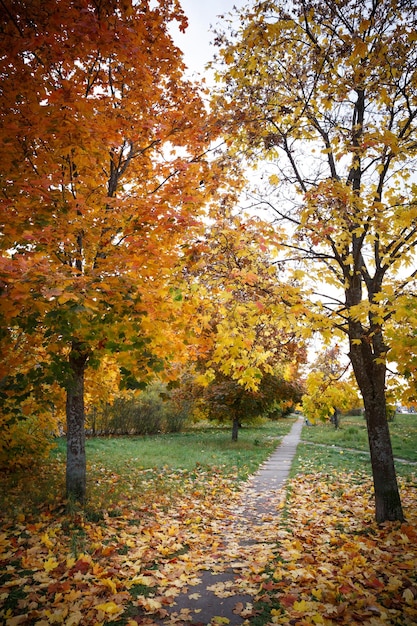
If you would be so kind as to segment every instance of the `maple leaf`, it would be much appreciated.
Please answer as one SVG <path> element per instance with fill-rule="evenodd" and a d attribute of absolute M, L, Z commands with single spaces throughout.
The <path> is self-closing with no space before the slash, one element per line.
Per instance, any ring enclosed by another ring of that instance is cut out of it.
<path fill-rule="evenodd" d="M 82 623 L 83 616 L 81 612 L 78 610 L 73 610 L 69 616 L 66 621 L 66 626 L 77 626 Z"/>
<path fill-rule="evenodd" d="M 122 607 L 118 605 L 114 602 L 107 602 L 95 606 L 96 610 L 104 612 L 104 613 L 114 615 L 123 612 L 123 607 Z"/>

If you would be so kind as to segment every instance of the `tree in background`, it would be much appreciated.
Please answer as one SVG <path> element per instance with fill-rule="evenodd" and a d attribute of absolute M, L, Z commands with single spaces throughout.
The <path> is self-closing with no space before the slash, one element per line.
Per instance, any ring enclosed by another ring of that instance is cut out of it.
<path fill-rule="evenodd" d="M 272 211 L 276 224 L 286 224 L 288 235 L 288 254 L 312 285 L 304 312 L 306 323 L 329 337 L 340 335 L 348 339 L 350 360 L 365 406 L 374 483 L 376 521 L 403 520 L 386 412 L 386 369 L 390 346 L 386 330 L 400 300 L 416 291 L 415 249 L 417 244 L 417 188 L 413 174 L 417 152 L 417 8 L 414 0 L 331 0 L 324 2 L 297 0 L 291 3 L 267 0 L 242 11 L 237 32 L 218 34 L 218 79 L 224 84 L 215 102 L 229 118 L 228 140 L 233 154 L 240 153 L 247 162 L 270 161 L 269 186 L 257 199 Z M 416 326 L 415 306 L 409 313 Z"/>
<path fill-rule="evenodd" d="M 0 202 L 0 302 L 2 355 L 6 355 L 0 392 L 9 404 L 19 400 L 20 389 L 58 383 L 66 392 L 67 452 L 67 496 L 83 501 L 86 494 L 86 467 L 84 437 L 84 382 L 87 368 L 98 366 L 103 357 L 111 352 L 118 365 L 125 388 L 143 384 L 175 354 L 177 359 L 185 358 L 183 341 L 184 321 L 176 291 L 182 256 L 181 245 L 199 225 L 197 219 L 209 197 L 215 197 L 225 170 L 208 164 L 208 153 L 214 134 L 197 88 L 184 79 L 181 55 L 169 36 L 169 26 L 176 21 L 183 30 L 187 23 L 177 0 L 148 1 L 88 0 L 37 2 L 23 0 L 4 0 L 1 16 L 0 86 L 3 100 L 0 116 L 1 197 Z M 19 363 L 13 348 L 19 340 L 21 350 L 32 356 Z"/>
<path fill-rule="evenodd" d="M 285 272 L 274 260 L 270 238 L 279 246 L 279 236 L 274 229 L 256 219 L 232 211 L 226 205 L 215 223 L 208 228 L 204 236 L 190 244 L 187 274 L 189 289 L 187 298 L 196 299 L 194 325 L 198 337 L 196 343 L 196 382 L 206 388 L 202 393 L 210 415 L 215 419 L 232 420 L 232 439 L 237 440 L 239 422 L 244 421 L 245 417 L 261 415 L 280 401 L 294 403 L 300 398 L 300 369 L 306 359 L 306 344 L 298 333 L 296 307 L 300 300 L 299 290 L 295 281 L 289 283 Z"/>
<path fill-rule="evenodd" d="M 207 228 L 204 236 L 190 243 L 187 268 L 188 292 L 187 299 L 196 300 L 193 308 L 195 312 L 194 325 L 198 336 L 196 358 L 202 372 L 198 382 L 205 384 L 214 380 L 217 372 L 230 377 L 244 387 L 255 391 L 266 373 L 275 374 L 277 367 L 291 368 L 291 376 L 299 376 L 298 368 L 306 361 L 306 345 L 299 333 L 300 327 L 297 320 L 297 306 L 302 307 L 297 281 L 289 281 L 285 272 L 275 260 L 273 248 L 280 245 L 279 235 L 270 226 L 255 218 L 232 212 L 226 207 L 212 226 Z"/>
<path fill-rule="evenodd" d="M 359 407 L 359 403 L 357 388 L 355 381 L 343 378 L 349 368 L 342 363 L 341 347 L 337 344 L 322 351 L 313 362 L 305 383 L 306 392 L 302 399 L 303 412 L 310 421 L 323 420 L 330 420 L 337 429 L 339 425 L 340 413 Z"/>
<path fill-rule="evenodd" d="M 281 375 L 268 373 L 263 375 L 255 390 L 248 389 L 234 380 L 230 377 L 218 372 L 214 380 L 203 390 L 202 401 L 207 410 L 209 418 L 223 422 L 232 422 L 232 441 L 237 441 L 239 428 L 242 424 L 255 418 L 268 416 L 278 401 L 294 407 L 301 399 L 301 389 L 296 381 L 288 381 Z"/>

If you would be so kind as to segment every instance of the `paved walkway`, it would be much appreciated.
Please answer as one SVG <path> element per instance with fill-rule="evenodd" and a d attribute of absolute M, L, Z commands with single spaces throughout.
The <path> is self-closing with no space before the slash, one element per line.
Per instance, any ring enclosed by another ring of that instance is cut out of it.
<path fill-rule="evenodd" d="M 227 626 L 240 626 L 245 618 L 244 608 L 250 605 L 257 590 L 248 588 L 244 577 L 239 574 L 246 568 L 253 568 L 254 560 L 261 570 L 275 557 L 277 538 L 270 531 L 271 519 L 279 513 L 279 509 L 285 494 L 281 489 L 287 479 L 300 437 L 304 418 L 300 417 L 275 451 L 246 484 L 242 494 L 241 506 L 233 512 L 233 518 L 220 522 L 223 551 L 219 550 L 205 569 L 198 571 L 197 575 L 201 582 L 176 598 L 175 605 L 169 608 L 169 617 L 158 623 L 167 626 L 173 624 L 177 626 L 185 625 L 206 626 L 216 617 L 216 622 L 221 624 L 221 618 L 227 618 Z"/>

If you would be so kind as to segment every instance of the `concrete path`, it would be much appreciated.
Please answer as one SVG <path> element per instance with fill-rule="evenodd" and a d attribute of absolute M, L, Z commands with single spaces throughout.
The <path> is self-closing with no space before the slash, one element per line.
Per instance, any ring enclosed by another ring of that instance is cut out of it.
<path fill-rule="evenodd" d="M 233 517 L 223 521 L 222 531 L 223 557 L 220 551 L 207 565 L 207 569 L 198 571 L 199 584 L 189 589 L 187 593 L 178 596 L 173 606 L 169 608 L 169 616 L 158 623 L 162 626 L 177 625 L 207 626 L 212 623 L 222 623 L 220 618 L 227 618 L 229 626 L 240 626 L 245 619 L 245 612 L 236 607 L 249 607 L 256 591 L 247 587 L 247 583 L 241 573 L 244 569 L 253 567 L 254 560 L 261 569 L 273 559 L 276 551 L 277 537 L 272 535 L 270 529 L 272 516 L 279 514 L 279 506 L 286 494 L 281 488 L 287 479 L 300 437 L 304 418 L 300 417 L 272 455 L 247 482 L 242 492 L 241 505 L 233 513 Z"/>

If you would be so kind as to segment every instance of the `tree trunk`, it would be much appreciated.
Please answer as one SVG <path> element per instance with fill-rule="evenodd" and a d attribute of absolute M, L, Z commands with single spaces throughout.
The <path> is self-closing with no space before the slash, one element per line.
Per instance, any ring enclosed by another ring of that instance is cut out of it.
<path fill-rule="evenodd" d="M 71 378 L 68 384 L 66 406 L 67 434 L 66 488 L 66 498 L 82 503 L 85 501 L 86 487 L 86 470 L 85 437 L 84 392 L 84 379 L 86 364 L 88 356 L 79 343 L 73 341 L 71 352 L 69 356 L 69 362 L 71 373 Z"/>
<path fill-rule="evenodd" d="M 238 440 L 239 423 L 239 419 L 238 416 L 235 415 L 233 418 L 232 433 L 232 441 L 234 441 L 234 442 Z"/>
<path fill-rule="evenodd" d="M 386 368 L 384 363 L 377 363 L 367 343 L 363 341 L 361 345 L 350 345 L 350 356 L 357 382 L 363 398 L 366 418 L 372 469 L 375 499 L 375 518 L 378 523 L 389 521 L 403 521 L 404 519 L 396 474 L 386 411 L 385 382 L 385 376 Z"/>
<path fill-rule="evenodd" d="M 337 429 L 339 428 L 339 412 L 337 408 L 333 408 L 333 413 L 331 417 L 331 422 L 334 426 L 336 430 Z"/>
<path fill-rule="evenodd" d="M 364 399 L 373 476 L 375 499 L 375 513 L 376 521 L 380 523 L 387 521 L 404 520 L 400 496 L 397 481 L 389 430 L 385 406 L 383 410 L 372 402 L 366 402 Z"/>

